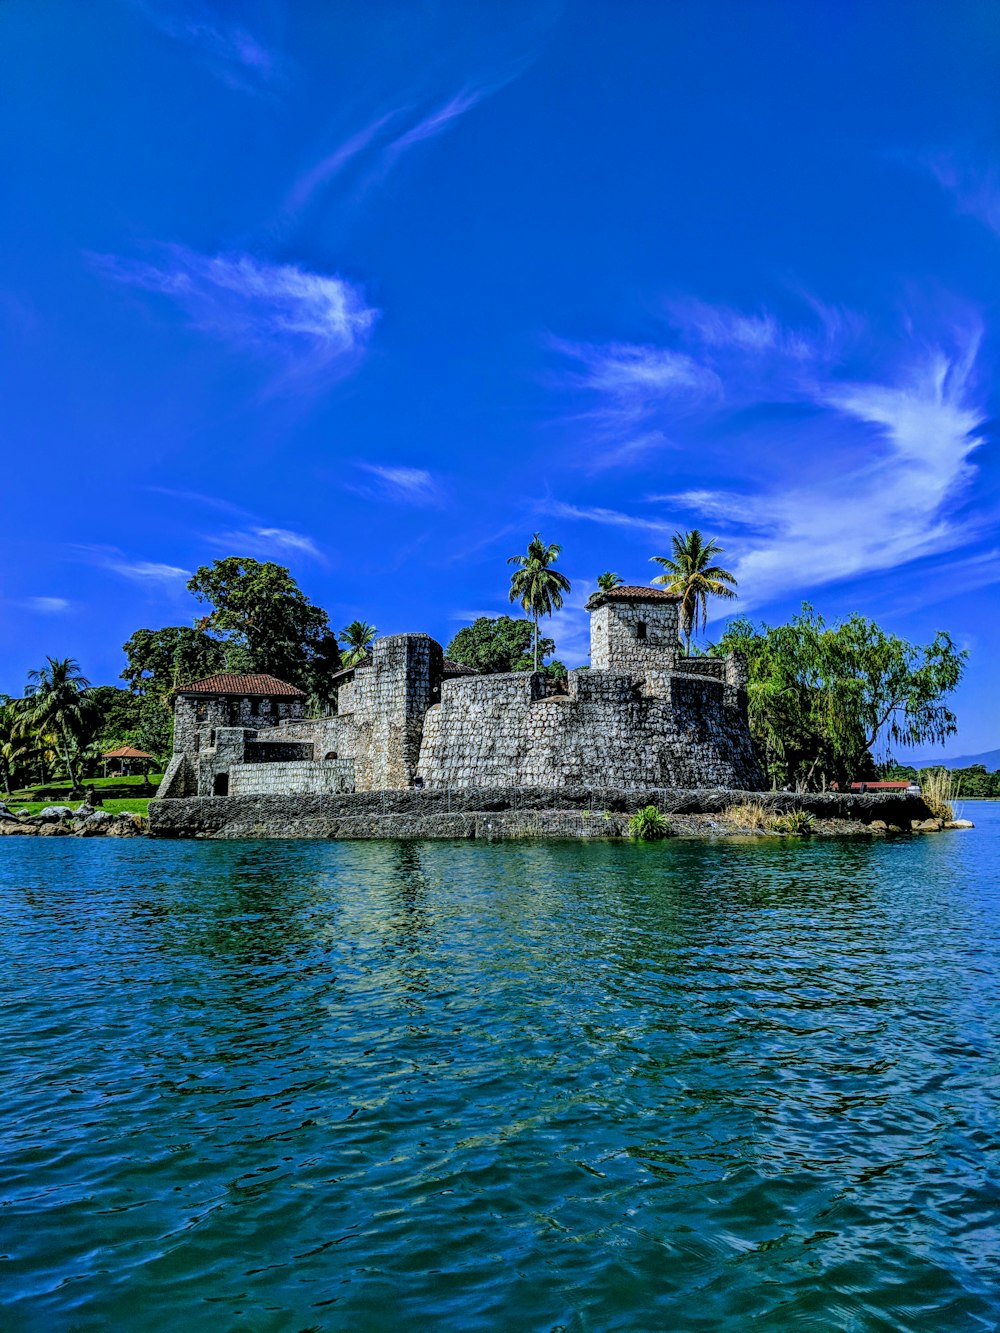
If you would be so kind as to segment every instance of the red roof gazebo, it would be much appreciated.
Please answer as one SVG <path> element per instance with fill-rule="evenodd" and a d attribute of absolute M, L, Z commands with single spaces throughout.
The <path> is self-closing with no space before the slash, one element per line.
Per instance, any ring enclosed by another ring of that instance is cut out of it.
<path fill-rule="evenodd" d="M 104 772 L 107 776 L 107 761 L 116 760 L 122 763 L 129 761 L 144 761 L 144 771 L 146 764 L 155 760 L 155 756 L 132 747 L 125 745 L 105 753 L 101 756 L 104 761 Z"/>

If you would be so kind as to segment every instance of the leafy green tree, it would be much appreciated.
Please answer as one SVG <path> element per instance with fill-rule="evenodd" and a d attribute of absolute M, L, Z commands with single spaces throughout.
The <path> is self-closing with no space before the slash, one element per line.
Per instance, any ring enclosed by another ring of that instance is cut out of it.
<path fill-rule="evenodd" d="M 10 796 L 20 769 L 25 765 L 30 755 L 30 742 L 22 732 L 19 702 L 11 699 L 7 696 L 0 696 L 0 779 L 3 783 L 5 793 Z"/>
<path fill-rule="evenodd" d="M 316 699 L 327 700 L 333 692 L 327 678 L 341 665 L 340 650 L 325 611 L 309 602 L 286 568 L 273 563 L 232 556 L 199 568 L 186 587 L 212 610 L 198 623 L 198 629 L 219 635 L 227 649 L 245 650 L 247 664 L 242 668 L 272 675 L 304 689 Z"/>
<path fill-rule="evenodd" d="M 623 581 L 619 574 L 609 571 L 598 576 L 597 583 L 600 590 L 605 591 L 609 591 L 614 588 L 621 585 Z"/>
<path fill-rule="evenodd" d="M 90 683 L 80 672 L 79 664 L 73 659 L 54 659 L 48 656 L 46 665 L 39 669 L 30 671 L 20 714 L 22 729 L 36 734 L 50 732 L 57 740 L 72 788 L 79 787 L 76 757 L 79 747 L 91 736 L 96 720 L 96 713 L 88 694 Z"/>
<path fill-rule="evenodd" d="M 911 747 L 942 742 L 956 731 L 956 718 L 945 701 L 961 679 L 967 656 L 941 631 L 929 645 L 917 646 L 887 632 L 871 620 L 856 614 L 831 626 L 806 603 L 791 623 L 774 627 L 740 618 L 732 621 L 713 653 L 742 652 L 748 662 L 750 727 L 759 755 L 775 786 L 793 785 L 802 789 L 876 776 L 871 752 L 878 740 L 893 746 Z"/>
<path fill-rule="evenodd" d="M 171 717 L 160 696 L 151 694 L 138 694 L 111 686 L 97 686 L 90 691 L 90 697 L 99 718 L 98 727 L 90 748 L 95 758 L 110 750 L 125 746 L 131 746 L 162 758 L 169 752 L 171 745 Z"/>
<path fill-rule="evenodd" d="M 695 529 L 684 533 L 675 533 L 672 539 L 672 553 L 671 557 L 655 556 L 650 558 L 664 569 L 664 573 L 655 577 L 651 582 L 665 586 L 667 590 L 681 598 L 679 626 L 685 645 L 685 654 L 690 656 L 692 635 L 699 627 L 703 628 L 707 622 L 708 598 L 734 599 L 737 580 L 731 572 L 712 562 L 724 552 L 715 539 L 705 542 L 699 530 Z"/>
<path fill-rule="evenodd" d="M 126 657 L 126 667 L 120 674 L 134 694 L 166 699 L 177 687 L 225 670 L 228 665 L 225 644 L 201 630 L 185 626 L 172 626 L 156 630 L 140 629 L 134 632 L 122 647 Z"/>
<path fill-rule="evenodd" d="M 539 670 L 539 616 L 551 614 L 562 607 L 564 595 L 570 591 L 571 585 L 567 577 L 553 567 L 562 550 L 558 544 L 545 545 L 539 534 L 535 532 L 525 554 L 510 557 L 507 563 L 518 567 L 512 576 L 509 597 L 510 602 L 518 602 L 534 622 L 534 669 Z"/>
<path fill-rule="evenodd" d="M 356 619 L 342 630 L 340 636 L 340 646 L 343 651 L 342 665 L 349 668 L 364 660 L 371 645 L 374 641 L 377 633 L 377 627 Z"/>
<path fill-rule="evenodd" d="M 530 622 L 506 616 L 493 617 L 480 617 L 457 633 L 445 651 L 445 656 L 451 660 L 473 668 L 485 674 L 529 671 L 533 669 L 533 630 Z M 553 639 L 542 637 L 539 642 L 539 656 L 543 659 L 554 653 L 555 645 Z M 561 664 L 551 663 L 550 667 L 561 667 Z"/>

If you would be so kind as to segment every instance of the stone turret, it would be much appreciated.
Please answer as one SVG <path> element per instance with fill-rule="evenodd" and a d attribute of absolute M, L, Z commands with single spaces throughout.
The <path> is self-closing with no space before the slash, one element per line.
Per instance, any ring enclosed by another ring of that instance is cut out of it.
<path fill-rule="evenodd" d="M 611 589 L 598 591 L 587 602 L 586 608 L 590 613 L 591 669 L 625 671 L 641 675 L 651 671 L 671 670 L 676 666 L 679 653 L 678 622 L 680 597 L 648 586 L 622 585 Z"/>

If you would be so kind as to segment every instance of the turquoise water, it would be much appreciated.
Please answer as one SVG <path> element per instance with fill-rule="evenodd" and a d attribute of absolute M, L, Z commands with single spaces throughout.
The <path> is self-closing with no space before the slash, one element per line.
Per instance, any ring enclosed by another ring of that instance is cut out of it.
<path fill-rule="evenodd" d="M 0 1296 L 4 1329 L 224 1330 L 415 1329 L 995 1329 L 1000 1321 L 1000 806 L 975 804 L 976 832 L 885 842 L 596 844 L 186 843 L 7 839 L 0 843 L 4 1077 L 0 1083 Z"/>

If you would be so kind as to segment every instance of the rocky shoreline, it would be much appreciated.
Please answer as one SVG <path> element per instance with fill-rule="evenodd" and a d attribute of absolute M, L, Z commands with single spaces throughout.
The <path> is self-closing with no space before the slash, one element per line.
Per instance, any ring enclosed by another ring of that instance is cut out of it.
<path fill-rule="evenodd" d="M 148 831 L 148 821 L 140 815 L 129 813 L 113 814 L 100 808 L 84 804 L 74 809 L 64 805 L 49 806 L 34 815 L 24 811 L 10 811 L 6 805 L 0 802 L 0 836 L 66 836 L 89 837 L 97 836 L 126 837 L 144 836 Z"/>
<path fill-rule="evenodd" d="M 897 836 L 938 831 L 944 827 L 919 795 L 755 792 L 717 788 L 701 789 L 514 788 L 422 789 L 328 795 L 196 797 L 151 802 L 149 835 L 159 838 L 206 839 L 479 839 L 487 841 L 540 838 L 627 839 L 629 817 L 643 806 L 655 805 L 668 821 L 668 836 L 696 838 L 781 836 L 766 822 L 799 810 L 809 814 L 813 836 Z M 738 812 L 757 806 L 765 818 L 755 824 L 743 822 Z"/>
<path fill-rule="evenodd" d="M 414 790 L 334 796 L 195 798 L 151 802 L 149 820 L 132 813 L 115 814 L 84 804 L 75 808 L 54 804 L 34 815 L 0 806 L 0 836 L 151 837 L 189 839 L 311 838 L 337 840 L 392 839 L 476 839 L 490 842 L 529 839 L 626 840 L 629 836 L 629 818 L 641 806 L 655 804 L 668 821 L 664 836 L 682 838 L 768 838 L 803 835 L 773 825 L 792 810 L 810 816 L 806 837 L 894 837 L 974 827 L 970 821 L 937 819 L 919 796 L 767 793 L 745 793 L 723 789 L 677 790 L 552 789 L 510 788 L 455 792 Z"/>

